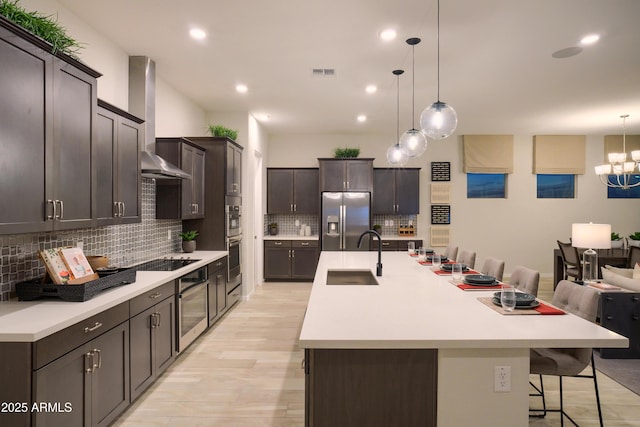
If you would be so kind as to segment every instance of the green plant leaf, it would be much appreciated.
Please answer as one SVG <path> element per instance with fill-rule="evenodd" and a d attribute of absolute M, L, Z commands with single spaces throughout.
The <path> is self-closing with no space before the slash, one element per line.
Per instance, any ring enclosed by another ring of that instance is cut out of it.
<path fill-rule="evenodd" d="M 180 237 L 181 237 L 183 241 L 190 241 L 195 239 L 198 235 L 199 234 L 198 231 L 194 230 L 189 230 L 191 231 L 188 231 L 180 233 Z"/>
<path fill-rule="evenodd" d="M 208 126 L 208 130 L 211 135 L 217 137 L 226 137 L 234 141 L 237 139 L 238 131 L 226 127 L 221 125 L 214 125 L 212 124 Z"/>

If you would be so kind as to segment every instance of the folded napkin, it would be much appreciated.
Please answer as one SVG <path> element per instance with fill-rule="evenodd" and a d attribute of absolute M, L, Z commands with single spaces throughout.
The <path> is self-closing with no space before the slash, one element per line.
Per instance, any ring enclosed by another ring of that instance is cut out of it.
<path fill-rule="evenodd" d="M 542 302 L 539 303 L 541 304 L 533 309 L 543 315 L 559 315 L 566 314 L 564 311 L 551 306 L 546 304 Z"/>
<path fill-rule="evenodd" d="M 500 285 L 487 286 L 473 285 L 467 284 L 461 283 L 463 284 L 456 284 L 457 287 L 463 290 L 495 290 L 500 289 Z"/>
<path fill-rule="evenodd" d="M 451 271 L 441 270 L 435 270 L 434 273 L 438 275 L 451 275 L 452 273 Z M 480 273 L 474 270 L 470 269 L 467 271 L 463 272 L 463 274 L 480 274 Z"/>
<path fill-rule="evenodd" d="M 413 257 L 417 257 L 419 255 L 415 253 L 409 253 L 409 256 Z"/>
<path fill-rule="evenodd" d="M 418 264 L 419 263 L 422 265 L 426 265 L 431 266 L 432 264 L 432 262 L 430 261 L 418 260 Z M 456 263 L 453 261 L 449 261 L 445 262 L 440 264 L 451 264 Z"/>

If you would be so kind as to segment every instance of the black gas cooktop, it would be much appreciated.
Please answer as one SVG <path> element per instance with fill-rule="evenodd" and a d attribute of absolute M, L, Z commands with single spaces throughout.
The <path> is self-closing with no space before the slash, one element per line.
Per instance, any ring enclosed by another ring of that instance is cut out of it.
<path fill-rule="evenodd" d="M 183 267 L 200 260 L 195 259 L 185 258 L 165 258 L 161 259 L 156 259 L 131 267 L 137 271 L 172 271 Z"/>

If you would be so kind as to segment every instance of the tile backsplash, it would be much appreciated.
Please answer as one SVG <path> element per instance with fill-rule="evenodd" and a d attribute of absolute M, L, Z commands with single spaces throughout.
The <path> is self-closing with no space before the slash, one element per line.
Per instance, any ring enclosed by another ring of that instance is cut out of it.
<path fill-rule="evenodd" d="M 64 246 L 76 246 L 78 241 L 82 241 L 84 253 L 88 255 L 108 255 L 111 265 L 120 266 L 128 266 L 166 255 L 168 253 L 180 251 L 181 240 L 179 234 L 182 229 L 180 220 L 155 220 L 155 196 L 156 188 L 154 180 L 142 179 L 142 219 L 141 223 L 108 226 L 96 228 L 0 236 L 0 301 L 8 301 L 15 283 L 43 276 L 46 272 L 44 266 L 38 257 L 38 250 Z M 169 230 L 172 238 L 168 239 Z"/>
<path fill-rule="evenodd" d="M 274 222 L 278 224 L 278 234 L 286 236 L 299 235 L 300 227 L 295 225 L 295 221 L 298 220 L 300 224 L 310 225 L 312 230 L 312 235 L 319 235 L 319 231 L 318 215 L 265 214 L 264 217 L 264 235 L 268 234 L 268 224 Z M 412 222 L 416 235 L 418 234 L 417 223 L 417 215 L 372 215 L 372 224 L 378 224 L 382 225 L 382 235 L 386 237 L 398 237 L 398 227 L 401 225 L 407 225 Z M 389 224 L 393 221 L 393 225 L 384 225 L 387 220 Z"/>

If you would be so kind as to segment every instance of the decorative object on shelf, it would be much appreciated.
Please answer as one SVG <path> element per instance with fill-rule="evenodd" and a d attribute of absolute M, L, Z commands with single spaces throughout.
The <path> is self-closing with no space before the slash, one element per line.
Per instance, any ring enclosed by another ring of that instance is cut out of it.
<path fill-rule="evenodd" d="M 406 237 L 411 236 L 415 236 L 415 229 L 413 225 L 402 225 L 398 227 L 398 235 Z"/>
<path fill-rule="evenodd" d="M 406 43 L 412 46 L 412 125 L 412 129 L 405 131 L 399 140 L 400 145 L 405 151 L 408 157 L 419 157 L 424 153 L 427 147 L 427 139 L 423 132 L 415 128 L 415 45 L 420 43 L 421 39 L 413 37 L 406 40 Z"/>
<path fill-rule="evenodd" d="M 451 106 L 444 102 L 440 101 L 440 1 L 438 0 L 437 5 L 437 101 L 428 106 L 421 114 L 420 121 L 422 131 L 427 137 L 438 140 L 446 138 L 452 134 L 457 126 L 457 114 Z"/>
<path fill-rule="evenodd" d="M 446 225 L 450 224 L 450 205 L 431 205 L 431 224 Z"/>
<path fill-rule="evenodd" d="M 382 226 L 379 224 L 374 224 L 372 228 L 375 231 L 379 234 L 383 233 L 382 232 Z"/>
<path fill-rule="evenodd" d="M 594 281 L 598 279 L 598 257 L 597 253 L 594 249 L 611 249 L 611 224 L 602 224 L 584 223 L 582 224 L 572 224 L 572 246 L 578 248 L 588 248 L 583 254 L 582 266 L 583 270 L 582 281 Z"/>
<path fill-rule="evenodd" d="M 450 181 L 451 176 L 450 175 L 450 162 L 431 162 L 431 181 Z"/>
<path fill-rule="evenodd" d="M 629 238 L 630 240 L 628 242 L 630 246 L 635 246 L 640 247 L 640 231 L 638 231 L 631 234 L 630 233 Z"/>
<path fill-rule="evenodd" d="M 640 172 L 640 150 L 631 151 L 631 155 L 632 161 L 627 161 L 626 142 L 626 118 L 630 116 L 628 114 L 619 116 L 623 119 L 622 152 L 614 153 L 608 153 L 608 164 L 599 165 L 594 168 L 602 183 L 607 186 L 626 190 L 635 187 L 640 186 L 640 181 L 633 183 L 631 181 L 631 176 Z"/>
<path fill-rule="evenodd" d="M 30 12 L 18 5 L 18 0 L 0 0 L 0 13 L 10 21 L 41 38 L 52 45 L 52 49 L 50 53 L 55 55 L 57 52 L 61 52 L 78 60 L 77 53 L 82 47 L 81 44 L 66 34 L 66 30 L 52 18 L 52 15 L 48 16 L 42 14 L 38 12 Z"/>
<path fill-rule="evenodd" d="M 272 235 L 277 235 L 278 233 L 278 224 L 274 222 L 275 223 L 270 223 L 268 226 L 269 234 Z"/>
<path fill-rule="evenodd" d="M 360 149 L 358 148 L 350 148 L 344 147 L 346 148 L 335 148 L 333 152 L 334 156 L 334 158 L 346 159 L 351 158 L 356 158 L 358 157 L 360 153 Z"/>
<path fill-rule="evenodd" d="M 186 232 L 180 233 L 180 237 L 182 238 L 182 248 L 184 252 L 189 253 L 194 252 L 196 248 L 196 243 L 195 239 L 199 233 L 195 230 L 191 230 Z"/>
<path fill-rule="evenodd" d="M 617 249 L 622 248 L 624 244 L 624 240 L 623 239 L 618 233 L 612 231 L 611 236 L 611 248 L 613 249 Z"/>
<path fill-rule="evenodd" d="M 238 131 L 226 127 L 221 125 L 209 125 L 208 130 L 211 135 L 217 137 L 225 137 L 230 139 L 236 141 L 238 135 Z"/>
<path fill-rule="evenodd" d="M 400 146 L 399 141 L 399 76 L 404 73 L 404 70 L 393 70 L 393 74 L 397 77 L 397 121 L 396 138 L 396 142 L 388 149 L 386 154 L 387 160 L 391 165 L 396 166 L 404 166 L 408 160 L 407 152 Z"/>

